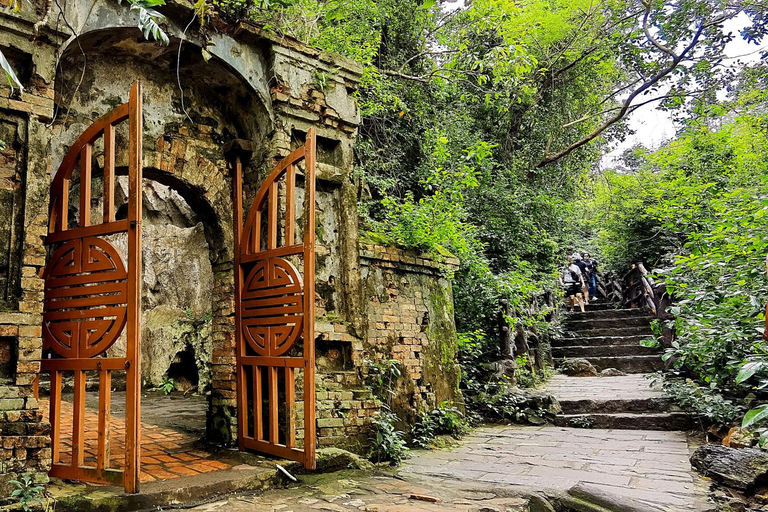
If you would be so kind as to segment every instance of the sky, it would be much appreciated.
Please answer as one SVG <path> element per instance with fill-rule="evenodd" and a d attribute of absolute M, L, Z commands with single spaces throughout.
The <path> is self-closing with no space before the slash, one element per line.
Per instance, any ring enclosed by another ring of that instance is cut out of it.
<path fill-rule="evenodd" d="M 657 110 L 653 103 L 639 108 L 628 116 L 628 126 L 634 133 L 612 147 L 602 158 L 600 164 L 600 168 L 609 168 L 615 165 L 621 155 L 625 150 L 638 144 L 654 149 L 674 137 L 677 127 L 667 112 Z M 756 62 L 760 59 L 759 47 L 744 40 L 739 34 L 741 29 L 749 23 L 748 16 L 743 13 L 724 24 L 724 31 L 734 32 L 735 38 L 726 47 L 725 53 L 729 57 L 741 57 L 741 61 L 748 64 Z M 721 96 L 725 96 L 724 90 Z"/>

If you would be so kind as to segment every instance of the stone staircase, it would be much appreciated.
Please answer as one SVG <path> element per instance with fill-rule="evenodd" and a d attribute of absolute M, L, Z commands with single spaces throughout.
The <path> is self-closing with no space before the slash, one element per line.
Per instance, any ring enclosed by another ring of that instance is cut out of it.
<path fill-rule="evenodd" d="M 552 346 L 552 354 L 554 361 L 564 358 L 586 358 L 599 372 L 610 367 L 626 373 L 648 373 L 663 369 L 664 365 L 660 358 L 657 350 L 641 346 L 639 342 L 652 334 L 650 323 L 653 317 L 638 309 L 615 309 L 608 303 L 591 303 L 585 313 L 578 312 L 569 314 L 564 324 L 564 336 L 554 340 Z"/>
<path fill-rule="evenodd" d="M 571 377 L 559 375 L 553 377 L 546 389 L 560 401 L 562 413 L 555 417 L 555 425 L 562 426 L 593 428 L 653 430 L 687 430 L 691 424 L 689 415 L 679 410 L 659 389 L 650 387 L 651 382 L 644 375 L 664 368 L 658 349 L 648 349 L 638 343 L 651 335 L 650 322 L 654 317 L 639 309 L 616 309 L 611 304 L 597 302 L 589 305 L 586 312 L 569 313 L 564 325 L 564 335 L 552 341 L 552 356 L 555 361 L 566 359 L 587 359 L 599 372 L 611 367 L 627 374 L 623 376 Z"/>

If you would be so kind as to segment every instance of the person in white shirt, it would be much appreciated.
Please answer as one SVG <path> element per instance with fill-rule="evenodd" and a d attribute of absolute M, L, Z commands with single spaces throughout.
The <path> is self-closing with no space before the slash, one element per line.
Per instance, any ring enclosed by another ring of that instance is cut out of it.
<path fill-rule="evenodd" d="M 582 313 L 585 311 L 584 302 L 584 297 L 582 291 L 584 287 L 585 283 L 581 269 L 573 263 L 572 257 L 567 256 L 567 265 L 563 270 L 560 277 L 560 284 L 566 288 L 566 295 L 569 301 L 569 311 L 573 311 L 577 302 Z"/>

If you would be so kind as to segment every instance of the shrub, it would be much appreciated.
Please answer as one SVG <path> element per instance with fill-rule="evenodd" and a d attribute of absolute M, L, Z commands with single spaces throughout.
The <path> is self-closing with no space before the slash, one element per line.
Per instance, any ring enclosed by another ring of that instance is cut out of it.
<path fill-rule="evenodd" d="M 370 438 L 371 446 L 369 457 L 377 462 L 384 462 L 388 461 L 394 464 L 399 464 L 402 460 L 408 456 L 409 449 L 406 445 L 405 436 L 404 432 L 397 430 L 395 426 L 399 419 L 395 414 L 387 410 L 382 410 L 378 416 L 373 421 L 373 437 Z"/>
<path fill-rule="evenodd" d="M 435 437 L 439 435 L 449 435 L 455 438 L 459 438 L 469 431 L 469 425 L 464 416 L 452 403 L 442 402 L 439 407 L 429 412 L 425 412 L 421 414 L 418 421 L 413 427 L 410 434 L 413 445 L 422 448 L 431 448 Z"/>

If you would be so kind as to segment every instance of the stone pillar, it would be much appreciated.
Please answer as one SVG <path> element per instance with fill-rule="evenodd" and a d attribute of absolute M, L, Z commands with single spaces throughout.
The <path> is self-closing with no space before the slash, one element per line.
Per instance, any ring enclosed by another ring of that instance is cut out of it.
<path fill-rule="evenodd" d="M 11 311 L 0 313 L 0 495 L 8 496 L 14 487 L 8 482 L 23 473 L 31 474 L 37 482 L 46 482 L 51 460 L 49 423 L 42 421 L 42 416 L 35 393 L 34 384 L 40 373 L 42 308 L 44 282 L 41 277 L 46 255 L 42 240 L 47 231 L 50 172 L 50 130 L 46 127 L 53 115 L 55 48 L 40 41 L 33 41 L 35 13 L 27 10 L 20 13 L 0 12 L 0 46 L 22 79 L 27 76 L 24 91 L 12 95 L 4 78 L 0 83 L 0 121 L 14 126 L 14 140 L 8 140 L 8 151 L 0 161 L 0 170 L 16 190 L 24 209 L 13 215 L 10 239 L 0 240 L 0 244 L 16 252 L 18 264 L 10 267 L 8 292 L 2 301 Z M 54 41 L 59 36 L 47 34 Z"/>

